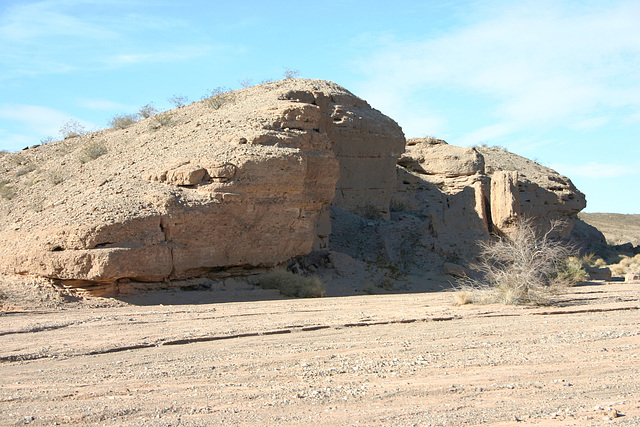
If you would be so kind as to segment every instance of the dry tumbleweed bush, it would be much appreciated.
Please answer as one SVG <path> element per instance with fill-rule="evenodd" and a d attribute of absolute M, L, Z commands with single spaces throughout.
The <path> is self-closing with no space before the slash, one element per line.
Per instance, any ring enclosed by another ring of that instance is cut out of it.
<path fill-rule="evenodd" d="M 467 302 L 517 304 L 544 304 L 559 285 L 557 278 L 567 258 L 573 254 L 573 249 L 568 245 L 551 236 L 565 225 L 559 221 L 552 221 L 547 232 L 540 232 L 529 219 L 520 219 L 508 237 L 501 237 L 481 243 L 480 262 L 473 268 L 480 273 L 480 278 L 468 278 L 462 283 L 460 292 L 468 294 L 463 298 L 458 298 Z"/>

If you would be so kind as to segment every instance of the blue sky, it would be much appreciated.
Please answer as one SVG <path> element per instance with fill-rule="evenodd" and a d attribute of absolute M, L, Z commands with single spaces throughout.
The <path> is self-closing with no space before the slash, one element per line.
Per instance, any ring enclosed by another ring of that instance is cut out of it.
<path fill-rule="evenodd" d="M 115 114 L 134 113 L 150 102 L 160 109 L 172 108 L 167 98 L 179 93 L 195 101 L 215 87 L 240 88 L 240 80 L 282 79 L 285 68 L 299 71 L 301 77 L 327 79 L 342 85 L 397 121 L 408 137 L 436 136 L 458 146 L 497 145 L 553 168 L 566 175 L 588 196 L 587 212 L 640 213 L 640 3 L 636 1 L 365 1 L 329 0 L 314 2 L 275 1 L 49 0 L 1 0 L 0 5 L 0 149 L 15 151 L 49 137 L 59 138 L 60 125 L 73 118 L 90 130 L 104 128 Z"/>

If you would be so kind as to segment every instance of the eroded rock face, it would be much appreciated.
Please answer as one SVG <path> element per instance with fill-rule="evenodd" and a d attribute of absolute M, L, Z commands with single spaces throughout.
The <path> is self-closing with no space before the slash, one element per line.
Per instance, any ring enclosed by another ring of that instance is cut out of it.
<path fill-rule="evenodd" d="M 586 206 L 585 197 L 573 185 L 569 179 L 550 169 L 524 158 L 497 148 L 480 147 L 464 148 L 449 145 L 444 141 L 431 138 L 408 139 L 406 152 L 398 161 L 397 181 L 398 187 L 393 202 L 398 210 L 417 213 L 423 220 L 427 232 L 422 237 L 423 243 L 447 258 L 471 258 L 477 251 L 477 242 L 486 239 L 490 233 L 507 234 L 520 216 L 530 218 L 541 227 L 547 227 L 551 219 L 564 219 L 569 225 L 560 232 L 565 238 L 571 231 L 575 214 Z"/>
<path fill-rule="evenodd" d="M 0 272 L 33 274 L 74 282 L 112 282 L 120 280 L 156 281 L 193 276 L 208 270 L 269 266 L 326 246 L 331 227 L 327 208 L 332 202 L 351 210 L 368 201 L 381 212 L 388 211 L 390 194 L 395 185 L 395 162 L 405 143 L 399 126 L 342 87 L 326 81 L 290 79 L 236 91 L 226 97 L 223 104 L 202 101 L 139 122 L 124 130 L 111 129 L 0 157 L 5 184 L 15 192 L 14 198 L 0 200 Z M 97 145 L 107 153 L 87 161 L 86 152 Z M 27 163 L 36 167 L 25 175 L 15 173 Z"/>

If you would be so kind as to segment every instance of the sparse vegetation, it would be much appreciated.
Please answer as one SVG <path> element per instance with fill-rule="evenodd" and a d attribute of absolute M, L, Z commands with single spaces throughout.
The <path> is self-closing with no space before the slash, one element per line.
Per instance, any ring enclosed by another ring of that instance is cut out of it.
<path fill-rule="evenodd" d="M 174 114 L 170 112 L 163 112 L 165 113 L 160 113 L 153 116 L 153 121 L 154 123 L 150 125 L 153 129 L 157 129 L 163 126 L 167 126 L 171 124 L 174 117 Z"/>
<path fill-rule="evenodd" d="M 557 222 L 552 222 L 548 230 L 543 233 L 536 229 L 530 220 L 521 219 L 509 237 L 503 237 L 481 244 L 480 262 L 475 267 L 482 277 L 478 279 L 468 279 L 463 282 L 461 291 L 473 294 L 473 302 L 497 302 L 505 304 L 543 304 L 548 302 L 548 297 L 555 292 L 560 284 L 557 279 L 559 273 L 573 252 L 571 247 L 551 237 L 564 224 Z"/>
<path fill-rule="evenodd" d="M 36 166 L 32 163 L 28 163 L 16 171 L 15 176 L 18 177 L 25 175 L 36 170 Z"/>
<path fill-rule="evenodd" d="M 259 282 L 260 287 L 264 289 L 278 289 L 282 295 L 294 297 L 307 298 L 314 298 L 323 297 L 326 292 L 325 286 L 319 277 L 315 276 L 308 277 L 295 274 L 286 270 L 276 269 L 262 276 Z"/>
<path fill-rule="evenodd" d="M 356 209 L 356 214 L 361 217 L 366 219 L 375 221 L 382 220 L 382 215 L 378 208 L 372 204 L 368 203 L 361 206 Z"/>
<path fill-rule="evenodd" d="M 51 136 L 49 136 L 42 138 L 40 141 L 40 143 L 44 145 L 44 144 L 48 144 L 55 141 L 55 138 Z"/>
<path fill-rule="evenodd" d="M 151 117 L 159 113 L 159 112 L 160 111 L 151 104 L 147 104 L 140 108 L 139 112 L 139 116 L 143 118 L 144 119 Z"/>
<path fill-rule="evenodd" d="M 190 102 L 187 96 L 182 95 L 178 95 L 176 94 L 169 98 L 168 99 L 169 102 L 177 108 L 179 108 L 183 107 Z"/>
<path fill-rule="evenodd" d="M 639 254 L 632 257 L 623 255 L 621 256 L 621 260 L 616 264 L 610 266 L 612 273 L 617 276 L 623 276 L 627 273 L 632 272 L 640 272 L 640 254 Z"/>
<path fill-rule="evenodd" d="M 300 77 L 300 73 L 299 70 L 292 69 L 285 67 L 284 70 L 284 75 L 285 79 L 291 79 L 298 78 Z"/>
<path fill-rule="evenodd" d="M 62 137 L 65 139 L 73 138 L 81 136 L 87 133 L 83 125 L 78 122 L 79 121 L 74 120 L 70 120 L 63 124 L 59 131 Z"/>
<path fill-rule="evenodd" d="M 208 95 L 203 96 L 202 100 L 206 103 L 206 105 L 213 109 L 220 109 L 224 105 L 228 103 L 233 102 L 234 98 L 233 94 L 230 93 L 230 89 L 222 87 L 218 87 L 213 90 L 212 89 Z"/>
<path fill-rule="evenodd" d="M 563 261 L 559 266 L 558 270 L 554 278 L 560 284 L 571 285 L 589 280 L 589 276 L 585 269 L 590 263 L 583 258 L 572 256 L 570 256 Z"/>
<path fill-rule="evenodd" d="M 124 129 L 134 124 L 138 119 L 138 114 L 120 114 L 122 115 L 117 115 L 112 118 L 108 123 L 111 127 L 118 129 Z"/>
<path fill-rule="evenodd" d="M 83 164 L 96 159 L 108 152 L 106 147 L 102 141 L 88 143 L 81 151 L 78 158 Z"/>
<path fill-rule="evenodd" d="M 238 81 L 242 88 L 247 88 L 253 85 L 253 84 L 252 80 L 247 78 L 248 79 L 242 79 Z"/>
<path fill-rule="evenodd" d="M 0 197 L 4 199 L 10 200 L 14 197 L 16 193 L 14 188 L 7 183 L 9 182 L 2 180 L 4 181 L 0 181 Z"/>
<path fill-rule="evenodd" d="M 61 170 L 52 170 L 48 172 L 47 176 L 48 180 L 51 184 L 56 185 L 60 184 L 65 181 L 65 177 Z"/>

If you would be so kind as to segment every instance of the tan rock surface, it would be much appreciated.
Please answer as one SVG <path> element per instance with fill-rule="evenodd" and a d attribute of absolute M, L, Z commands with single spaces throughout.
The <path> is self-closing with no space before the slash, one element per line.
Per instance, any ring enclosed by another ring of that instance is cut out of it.
<path fill-rule="evenodd" d="M 325 81 L 288 79 L 228 93 L 221 107 L 210 99 L 140 121 L 125 130 L 110 129 L 1 157 L 0 166 L 6 185 L 16 193 L 14 197 L 0 199 L 0 271 L 15 273 L 33 273 L 62 280 L 111 282 L 122 279 L 153 281 L 192 276 L 206 270 L 233 267 L 270 266 L 325 246 L 330 232 L 327 208 L 337 192 L 336 204 L 352 209 L 369 200 L 380 212 L 387 212 L 394 179 L 375 180 L 371 177 L 395 176 L 395 159 L 404 147 L 404 138 L 398 125 L 340 86 Z M 20 173 L 25 166 L 33 167 L 28 173 Z M 351 167 L 361 159 L 364 167 Z M 92 158 L 98 151 L 107 153 Z"/>

